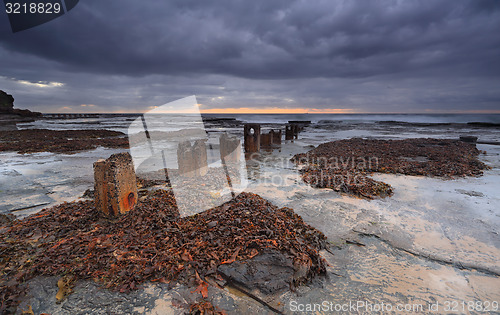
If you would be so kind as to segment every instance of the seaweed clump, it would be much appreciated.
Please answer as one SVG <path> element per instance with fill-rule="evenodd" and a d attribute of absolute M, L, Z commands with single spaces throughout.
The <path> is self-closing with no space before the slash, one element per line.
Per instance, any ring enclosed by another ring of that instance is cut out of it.
<path fill-rule="evenodd" d="M 129 148 L 129 143 L 124 133 L 117 131 L 99 129 L 95 130 L 60 130 L 38 129 L 26 129 L 22 130 L 16 130 L 0 131 L 0 151 L 15 151 L 19 153 L 49 152 L 60 153 L 74 153 L 80 151 L 95 149 L 97 146 L 101 146 L 111 148 Z"/>
<path fill-rule="evenodd" d="M 206 277 L 212 277 L 217 280 L 223 281 L 216 268 L 221 265 L 250 259 L 265 251 L 274 250 L 290 255 L 301 272 L 301 279 L 295 279 L 290 285 L 309 281 L 315 276 L 326 273 L 325 264 L 318 251 L 326 247 L 326 237 L 320 232 L 307 224 L 290 208 L 278 208 L 259 196 L 251 193 L 243 193 L 227 203 L 192 216 L 180 218 L 173 194 L 170 190 L 158 190 L 149 194 L 132 210 L 116 219 L 103 218 L 95 209 L 92 201 L 66 203 L 47 209 L 21 220 L 12 221 L 0 229 L 0 265 L 3 271 L 0 280 L 0 294 L 3 298 L 2 312 L 16 304 L 21 292 L 22 283 L 36 275 L 70 275 L 76 279 L 92 279 L 106 287 L 125 292 L 137 289 L 140 284 L 146 281 L 169 283 L 179 282 L 199 286 L 198 291 L 206 298 Z"/>
<path fill-rule="evenodd" d="M 473 143 L 468 143 L 457 140 L 424 138 L 416 139 L 392 140 L 381 140 L 354 138 L 324 143 L 306 153 L 298 154 L 292 158 L 293 163 L 305 166 L 300 170 L 303 180 L 314 187 L 323 188 L 329 188 L 341 192 L 370 199 L 389 196 L 393 194 L 393 188 L 388 184 L 368 177 L 372 172 L 437 177 L 448 179 L 467 176 L 481 176 L 488 167 L 477 158 L 480 152 Z"/>

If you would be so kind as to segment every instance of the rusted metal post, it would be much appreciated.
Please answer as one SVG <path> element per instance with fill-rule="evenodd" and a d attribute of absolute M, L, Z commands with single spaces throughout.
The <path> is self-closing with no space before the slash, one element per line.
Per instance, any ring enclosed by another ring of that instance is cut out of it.
<path fill-rule="evenodd" d="M 112 217 L 128 212 L 134 208 L 138 199 L 136 177 L 133 164 L 132 159 L 129 153 L 119 153 L 111 155 L 107 160 L 100 160 L 94 163 L 94 176 L 95 206 L 97 210 L 102 212 L 106 215 Z"/>
<path fill-rule="evenodd" d="M 245 151 L 248 152 L 256 152 L 260 151 L 260 133 L 261 129 L 260 124 L 245 124 L 244 127 L 244 141 Z"/>

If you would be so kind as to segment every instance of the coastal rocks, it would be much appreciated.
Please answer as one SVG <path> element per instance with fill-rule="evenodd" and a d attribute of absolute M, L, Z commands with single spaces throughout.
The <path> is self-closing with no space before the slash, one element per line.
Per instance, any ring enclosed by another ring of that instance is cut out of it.
<path fill-rule="evenodd" d="M 1 90 L 0 91 L 0 115 L 4 114 L 8 114 L 15 115 L 22 117 L 38 117 L 42 116 L 42 114 L 38 112 L 33 112 L 29 110 L 25 109 L 24 110 L 20 109 L 14 109 L 14 100 L 13 96 Z"/>
<path fill-rule="evenodd" d="M 312 262 L 308 255 L 300 255 L 295 257 L 276 251 L 267 250 L 252 259 L 220 265 L 217 269 L 224 279 L 230 283 L 233 282 L 238 286 L 242 286 L 253 294 L 264 295 L 279 293 L 303 281 L 307 282 L 309 272 L 311 272 Z"/>
<path fill-rule="evenodd" d="M 460 136 L 460 141 L 471 143 L 476 143 L 478 139 L 478 137 L 472 136 Z"/>
<path fill-rule="evenodd" d="M 392 189 L 388 184 L 376 181 L 368 177 L 371 172 L 398 174 L 431 176 L 449 178 L 468 176 L 481 176 L 483 171 L 489 167 L 477 159 L 480 152 L 473 143 L 456 140 L 438 139 L 373 140 L 354 138 L 322 144 L 306 153 L 296 155 L 291 159 L 294 163 L 305 166 L 301 170 L 303 180 L 315 187 L 330 188 L 337 191 L 372 199 L 376 197 L 383 197 L 392 195 Z"/>
<path fill-rule="evenodd" d="M 0 91 L 0 131 L 9 130 L 17 130 L 16 124 L 23 122 L 30 122 L 34 121 L 34 118 L 43 116 L 38 112 L 33 112 L 26 109 L 22 110 L 20 109 L 14 108 L 14 100 L 13 96 L 1 90 Z"/>
<path fill-rule="evenodd" d="M 379 197 L 384 198 L 393 195 L 393 190 L 390 185 L 373 179 L 368 177 L 366 173 L 336 169 L 329 169 L 305 168 L 301 170 L 302 179 L 313 187 L 320 188 L 329 188 L 335 191 L 351 195 L 372 199 Z"/>
<path fill-rule="evenodd" d="M 119 153 L 111 155 L 107 160 L 100 160 L 94 163 L 94 176 L 95 184 L 94 188 L 95 202 L 95 206 L 97 210 L 103 213 L 107 216 L 117 216 L 133 209 L 137 202 L 138 198 L 136 178 L 132 159 L 129 153 Z"/>
<path fill-rule="evenodd" d="M 258 256 L 243 262 L 234 262 L 230 264 L 219 265 L 218 270 L 226 281 L 234 282 L 238 285 L 243 286 L 250 291 L 257 290 L 265 294 L 269 294 L 279 292 L 285 289 L 288 289 L 293 280 L 294 271 L 293 264 L 293 258 L 278 252 L 268 251 Z"/>
<path fill-rule="evenodd" d="M 37 129 L 25 129 L 23 130 L 0 130 L 0 151 L 16 151 L 20 153 L 48 152 L 61 153 L 74 153 L 79 151 L 95 149 L 98 145 L 111 148 L 129 148 L 129 143 L 126 137 L 122 137 L 126 134 L 116 131 L 98 129 L 94 130 L 59 130 Z"/>

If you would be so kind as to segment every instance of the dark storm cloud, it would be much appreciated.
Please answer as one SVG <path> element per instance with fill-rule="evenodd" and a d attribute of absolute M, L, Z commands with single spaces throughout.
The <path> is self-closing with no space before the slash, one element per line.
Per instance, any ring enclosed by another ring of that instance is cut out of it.
<path fill-rule="evenodd" d="M 486 89 L 492 80 L 497 84 L 500 76 L 500 35 L 500 0 L 484 0 L 398 1 L 394 0 L 326 1 L 195 1 L 187 0 L 150 2 L 125 0 L 116 1 L 86 0 L 64 16 L 41 26 L 14 34 L 9 31 L 6 16 L 0 14 L 0 73 L 16 90 L 15 80 L 63 82 L 65 86 L 51 93 L 60 93 L 57 103 L 89 103 L 84 99 L 95 98 L 96 102 L 127 106 L 148 105 L 161 100 L 146 96 L 164 93 L 182 97 L 188 93 L 200 95 L 205 104 L 212 104 L 219 94 L 224 100 L 212 106 L 228 107 L 266 105 L 259 97 L 267 97 L 268 102 L 293 107 L 316 106 L 331 107 L 333 103 L 344 107 L 388 109 L 403 104 L 417 107 L 428 101 L 450 107 L 464 108 L 466 99 L 476 100 L 486 109 L 494 109 L 500 103 L 500 94 Z M 369 98 L 380 99 L 380 107 L 366 104 Z"/>
<path fill-rule="evenodd" d="M 152 3 L 137 1 L 83 1 L 74 12 L 51 23 L 19 34 L 3 33 L 2 46 L 11 51 L 22 52 L 58 62 L 70 70 L 127 75 L 165 74 L 193 72 L 229 74 L 244 77 L 277 78 L 327 76 L 332 77 L 364 76 L 443 66 L 456 67 L 471 71 L 499 74 L 498 53 L 500 38 L 494 30 L 500 29 L 500 2 L 476 0 L 466 1 L 271 1 L 266 0 L 237 2 L 231 1 L 165 1 Z"/>

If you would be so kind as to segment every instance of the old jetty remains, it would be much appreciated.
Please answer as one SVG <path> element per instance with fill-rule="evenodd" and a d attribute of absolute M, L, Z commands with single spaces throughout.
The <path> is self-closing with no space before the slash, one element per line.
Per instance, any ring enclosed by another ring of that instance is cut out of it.
<path fill-rule="evenodd" d="M 102 114 L 92 113 L 93 114 L 77 113 L 70 113 L 66 114 L 62 113 L 57 113 L 51 114 L 53 113 L 49 113 L 47 114 L 43 114 L 43 118 L 58 119 L 69 119 L 88 118 L 97 118 L 101 117 Z"/>
<path fill-rule="evenodd" d="M 221 160 L 226 164 L 230 164 L 239 163 L 241 158 L 241 152 L 240 148 L 241 142 L 239 138 L 235 137 L 230 137 L 225 133 L 220 136 L 219 140 L 220 148 L 220 156 Z"/>
<path fill-rule="evenodd" d="M 113 217 L 127 212 L 133 209 L 137 202 L 138 198 L 136 178 L 132 159 L 129 153 L 120 153 L 111 155 L 107 160 L 101 159 L 94 163 L 94 179 L 95 201 L 95 207 L 107 216 Z"/>
<path fill-rule="evenodd" d="M 260 124 L 245 124 L 244 127 L 244 143 L 245 151 L 248 152 L 256 152 L 260 151 L 260 138 L 261 140 L 260 134 L 261 128 Z"/>
<path fill-rule="evenodd" d="M 208 171 L 207 154 L 205 139 L 195 140 L 193 146 L 189 141 L 185 141 L 178 144 L 177 157 L 178 160 L 179 174 L 189 177 L 202 176 L 206 175 Z"/>
<path fill-rule="evenodd" d="M 264 148 L 269 148 L 275 145 L 281 145 L 282 139 L 282 129 L 272 129 L 267 133 L 261 132 L 261 124 L 252 123 L 250 124 L 244 124 L 244 141 L 245 151 L 250 153 L 255 152 L 259 152 L 261 147 Z M 303 130 L 305 126 L 311 123 L 310 121 L 290 121 L 285 127 L 285 140 L 291 140 L 298 139 L 298 134 Z"/>

